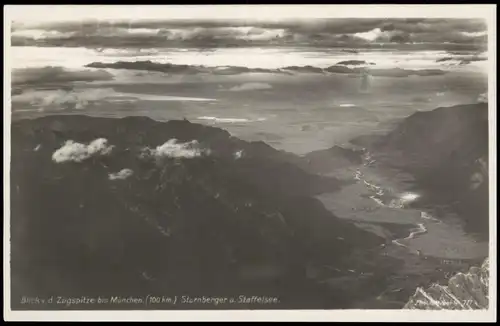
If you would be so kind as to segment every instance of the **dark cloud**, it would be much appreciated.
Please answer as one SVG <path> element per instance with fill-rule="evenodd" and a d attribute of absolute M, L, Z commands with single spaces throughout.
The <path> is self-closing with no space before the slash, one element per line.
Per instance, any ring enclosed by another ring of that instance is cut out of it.
<path fill-rule="evenodd" d="M 411 40 L 411 36 L 408 34 L 396 34 L 391 36 L 389 41 L 391 42 L 398 43 L 409 43 Z"/>
<path fill-rule="evenodd" d="M 397 20 L 389 22 L 382 26 L 387 30 L 394 30 L 409 33 L 444 33 L 452 31 L 467 32 L 481 32 L 487 30 L 487 26 L 485 21 L 480 19 L 427 19 L 414 22 L 403 21 Z"/>
<path fill-rule="evenodd" d="M 372 76 L 395 77 L 424 76 L 437 76 L 445 74 L 445 71 L 438 69 L 429 69 L 417 70 L 394 68 L 387 69 L 371 68 L 366 67 L 375 65 L 364 61 L 353 60 L 337 62 L 337 64 L 323 69 L 318 67 L 308 66 L 290 66 L 279 69 L 272 69 L 252 68 L 233 66 L 228 66 L 223 69 L 211 67 L 187 65 L 178 65 L 167 63 L 160 63 L 149 61 L 144 61 L 126 62 L 122 61 L 111 63 L 94 62 L 86 65 L 85 67 L 94 68 L 101 68 L 131 70 L 151 71 L 175 74 L 206 74 L 233 75 L 254 72 L 288 74 L 291 72 L 324 73 L 347 74 L 358 74 L 369 71 Z M 347 66 L 358 66 L 353 68 Z"/>
<path fill-rule="evenodd" d="M 376 28 L 409 32 L 424 32 L 450 30 L 458 30 L 468 32 L 478 32 L 487 30 L 486 22 L 481 19 L 381 19 L 339 18 L 337 19 L 323 19 L 291 20 L 276 22 L 266 22 L 246 20 L 161 20 L 107 21 L 91 20 L 76 22 L 45 23 L 36 25 L 30 25 L 29 28 L 57 31 L 64 33 L 69 32 L 96 32 L 102 29 L 124 28 L 137 29 L 173 29 L 204 28 L 239 27 L 250 26 L 275 29 L 287 29 L 293 32 L 325 32 L 337 34 L 348 34 L 366 32 Z M 27 27 L 16 23 L 13 30 L 26 28 Z"/>
<path fill-rule="evenodd" d="M 55 23 L 29 26 L 16 23 L 12 30 L 12 42 L 14 46 L 24 45 L 47 46 L 124 47 L 172 47 L 192 46 L 211 47 L 264 45 L 335 46 L 370 46 L 374 44 L 387 43 L 401 44 L 418 42 L 427 43 L 431 46 L 441 43 L 450 44 L 461 44 L 471 46 L 485 46 L 486 36 L 477 33 L 486 32 L 486 22 L 478 19 L 343 19 L 290 20 L 277 22 L 261 22 L 245 20 L 185 20 L 87 21 L 67 23 Z M 367 37 L 363 33 L 368 33 L 375 37 Z M 36 35 L 29 35 L 32 30 Z"/>
<path fill-rule="evenodd" d="M 12 73 L 12 84 L 15 85 L 45 84 L 60 83 L 65 83 L 79 81 L 84 81 L 88 82 L 95 81 L 104 81 L 113 79 L 113 75 L 103 70 L 86 70 L 70 71 L 60 67 L 49 67 L 15 69 Z"/>

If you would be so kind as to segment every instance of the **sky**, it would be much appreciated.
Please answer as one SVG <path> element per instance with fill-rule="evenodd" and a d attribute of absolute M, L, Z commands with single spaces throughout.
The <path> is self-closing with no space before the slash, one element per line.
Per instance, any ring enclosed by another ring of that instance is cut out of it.
<path fill-rule="evenodd" d="M 471 13 L 467 19 L 463 17 L 466 10 L 455 11 L 453 18 L 431 18 L 440 11 L 442 17 L 448 16 L 436 8 L 429 12 L 429 8 L 405 6 L 396 11 L 381 7 L 363 5 L 356 10 L 356 6 L 118 6 L 26 6 L 11 6 L 11 45 L 16 46 L 51 46 L 99 48 L 104 47 L 144 48 L 161 47 L 227 47 L 252 46 L 373 47 L 389 46 L 395 48 L 415 47 L 422 49 L 432 49 L 446 47 L 458 50 L 485 50 L 487 42 L 487 21 Z M 389 13 L 394 18 L 380 18 L 380 12 L 383 8 L 389 17 Z"/>

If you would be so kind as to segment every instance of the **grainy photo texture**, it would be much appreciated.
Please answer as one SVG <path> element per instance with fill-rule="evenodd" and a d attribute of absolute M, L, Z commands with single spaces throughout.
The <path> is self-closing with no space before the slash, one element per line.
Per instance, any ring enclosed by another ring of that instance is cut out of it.
<path fill-rule="evenodd" d="M 489 308 L 489 172 L 488 85 L 489 66 L 487 21 L 480 18 L 390 18 L 310 18 L 214 17 L 202 14 L 185 18 L 168 15 L 168 6 L 138 10 L 136 16 L 104 16 L 115 11 L 111 5 L 86 17 L 74 6 L 75 15 L 16 16 L 10 23 L 10 218 L 10 302 L 10 310 L 280 310 L 337 309 L 480 310 Z"/>

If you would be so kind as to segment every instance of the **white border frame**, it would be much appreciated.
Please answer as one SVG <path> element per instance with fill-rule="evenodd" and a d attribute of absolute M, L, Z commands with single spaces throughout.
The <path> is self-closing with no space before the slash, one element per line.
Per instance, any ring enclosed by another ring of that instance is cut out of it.
<path fill-rule="evenodd" d="M 103 19 L 124 18 L 132 18 L 145 15 L 154 18 L 222 18 L 253 19 L 258 16 L 262 19 L 301 18 L 381 18 L 482 18 L 488 21 L 488 55 L 490 68 L 488 89 L 490 150 L 489 160 L 490 190 L 490 309 L 483 311 L 427 311 L 405 310 L 249 310 L 207 311 L 11 311 L 10 306 L 10 184 L 10 130 L 11 118 L 10 113 L 11 75 L 4 72 L 4 320 L 9 321 L 198 321 L 375 321 L 379 322 L 410 321 L 496 321 L 497 294 L 496 289 L 496 215 L 496 27 L 496 5 L 467 5 L 292 5 L 223 5 L 177 5 L 173 6 L 159 5 L 132 6 L 116 5 L 55 5 L 10 5 L 4 6 L 4 59 L 5 71 L 10 71 L 10 31 L 11 21 L 17 18 L 28 19 L 35 21 L 50 21 L 57 17 L 80 19 L 87 17 L 98 17 Z"/>

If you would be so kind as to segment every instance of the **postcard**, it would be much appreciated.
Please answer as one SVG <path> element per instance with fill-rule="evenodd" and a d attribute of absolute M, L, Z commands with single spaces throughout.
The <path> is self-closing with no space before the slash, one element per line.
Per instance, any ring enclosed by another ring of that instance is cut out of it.
<path fill-rule="evenodd" d="M 496 317 L 496 23 L 494 5 L 122 5 L 10 5 L 5 7 L 4 176 L 4 311 L 6 320 L 172 321 L 176 320 L 293 321 L 493 321 Z"/>

